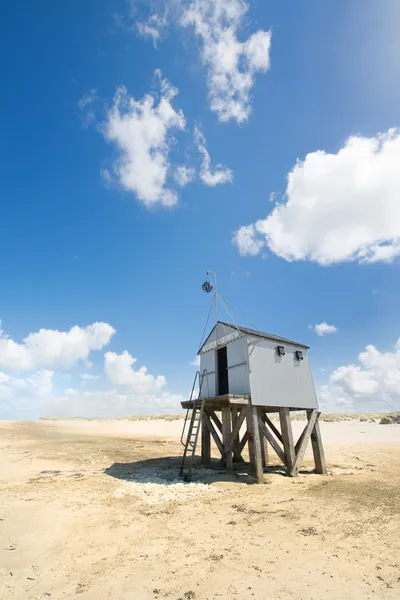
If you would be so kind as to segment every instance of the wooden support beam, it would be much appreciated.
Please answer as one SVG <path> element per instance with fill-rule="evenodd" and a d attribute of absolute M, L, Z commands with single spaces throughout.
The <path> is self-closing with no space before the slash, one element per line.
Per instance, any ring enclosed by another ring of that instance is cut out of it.
<path fill-rule="evenodd" d="M 230 407 L 228 406 L 222 408 L 222 442 L 224 447 L 224 451 L 222 459 L 226 465 L 226 468 L 231 470 L 233 467 L 232 445 L 228 446 L 229 441 L 231 441 L 231 422 Z"/>
<path fill-rule="evenodd" d="M 238 410 L 239 410 L 237 406 L 232 406 L 231 408 L 232 430 L 233 432 L 235 429 L 236 424 L 238 417 Z M 234 452 L 236 455 L 240 455 L 239 444 L 240 446 L 240 441 L 239 432 L 238 432 L 234 441 L 234 445 L 233 446 Z M 234 454 L 234 462 L 238 460 Z"/>
<path fill-rule="evenodd" d="M 222 434 L 222 424 L 220 420 L 216 414 L 214 410 L 207 408 L 207 413 L 208 415 L 213 421 L 221 434 Z"/>
<path fill-rule="evenodd" d="M 308 422 L 302 435 L 302 439 L 292 468 L 290 474 L 293 477 L 297 476 L 306 450 L 306 448 L 310 439 L 311 433 L 314 428 L 317 419 L 318 413 L 317 409 L 313 409 L 310 414 Z"/>
<path fill-rule="evenodd" d="M 248 441 L 248 432 L 247 429 L 243 436 L 242 440 L 240 442 L 239 446 L 239 450 L 240 454 L 241 454 L 244 448 Z"/>
<path fill-rule="evenodd" d="M 252 422 L 251 405 L 246 412 L 247 437 L 247 444 L 249 457 L 249 461 L 253 469 L 255 469 L 254 447 L 253 443 Z"/>
<path fill-rule="evenodd" d="M 284 452 L 281 448 L 273 435 L 269 430 L 266 425 L 261 418 L 258 419 L 260 426 L 260 428 L 263 434 L 267 439 L 276 453 L 283 463 L 284 465 L 285 463 L 285 457 Z"/>
<path fill-rule="evenodd" d="M 260 428 L 261 451 L 263 468 L 264 466 L 265 468 L 268 464 L 268 442 Z M 259 409 L 259 415 L 263 421 L 264 423 L 265 421 L 265 412 L 262 407 L 260 408 Z"/>
<path fill-rule="evenodd" d="M 260 431 L 259 420 L 259 411 L 257 406 L 250 406 L 248 410 L 251 416 L 250 418 L 251 424 L 251 432 L 249 432 L 249 441 L 252 435 L 253 440 L 252 447 L 253 456 L 253 460 L 251 461 L 254 465 L 255 476 L 258 482 L 259 483 L 263 483 L 264 479 L 263 474 L 263 467 L 261 445 Z"/>
<path fill-rule="evenodd" d="M 201 464 L 206 466 L 210 465 L 211 459 L 211 436 L 209 428 L 206 421 L 204 411 L 203 412 L 201 427 Z"/>
<path fill-rule="evenodd" d="M 316 421 L 313 429 L 311 433 L 311 440 L 314 458 L 316 473 L 321 474 L 327 474 L 326 464 L 324 451 L 320 429 L 319 423 L 319 419 L 320 413 L 318 413 Z M 308 409 L 307 412 L 307 417 L 310 421 L 312 414 L 312 410 Z"/>
<path fill-rule="evenodd" d="M 264 420 L 265 422 L 273 432 L 280 442 L 283 443 L 283 439 L 281 433 L 275 426 L 273 423 L 265 413 L 265 417 Z"/>
<path fill-rule="evenodd" d="M 229 438 L 224 446 L 224 455 L 222 461 L 226 458 L 227 454 L 233 451 L 236 457 L 239 462 L 243 462 L 241 455 L 241 450 L 235 448 L 237 441 L 239 432 L 248 411 L 247 407 L 243 407 L 239 415 L 236 419 L 235 425 L 231 433 Z"/>
<path fill-rule="evenodd" d="M 294 464 L 295 458 L 295 449 L 291 424 L 289 408 L 280 407 L 279 412 L 280 420 L 282 436 L 284 453 L 285 457 L 285 462 L 288 473 L 291 473 Z"/>
<path fill-rule="evenodd" d="M 214 428 L 213 424 L 208 414 L 208 412 L 204 411 L 203 415 L 205 420 L 207 424 L 207 426 L 214 440 L 221 455 L 222 457 L 224 450 L 224 448 L 222 443 L 217 433 Z"/>

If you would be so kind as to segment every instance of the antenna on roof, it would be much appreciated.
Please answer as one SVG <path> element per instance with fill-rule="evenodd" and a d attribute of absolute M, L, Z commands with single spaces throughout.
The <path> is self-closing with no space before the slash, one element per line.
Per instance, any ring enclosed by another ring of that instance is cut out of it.
<path fill-rule="evenodd" d="M 207 293 L 214 291 L 209 311 L 199 346 L 200 349 L 212 310 L 214 303 L 215 305 L 215 309 L 216 323 L 218 323 L 218 302 L 221 302 L 222 306 L 231 320 L 233 325 L 239 333 L 240 330 L 227 306 L 229 306 L 233 312 L 234 311 L 243 319 L 252 326 L 255 330 L 259 331 L 259 329 L 228 302 L 225 300 L 217 290 L 217 277 L 215 272 L 206 269 L 206 276 L 213 275 L 213 282 L 207 280 L 203 282 L 202 287 L 203 291 Z M 223 324 L 221 325 L 225 328 Z"/>

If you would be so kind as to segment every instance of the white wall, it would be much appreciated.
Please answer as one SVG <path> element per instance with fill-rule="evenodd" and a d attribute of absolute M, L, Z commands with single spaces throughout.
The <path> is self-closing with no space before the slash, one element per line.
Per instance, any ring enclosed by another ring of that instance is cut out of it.
<path fill-rule="evenodd" d="M 306 349 L 283 343 L 286 355 L 280 358 L 275 350 L 279 343 L 270 340 L 255 338 L 247 338 L 248 344 L 250 375 L 250 383 L 252 404 L 262 406 L 279 406 L 299 408 L 317 408 L 318 405 Z M 298 361 L 294 354 L 296 350 L 301 350 L 305 359 Z"/>
<path fill-rule="evenodd" d="M 228 371 L 229 393 L 232 394 L 243 395 L 250 394 L 250 385 L 249 376 L 247 338 L 246 337 L 242 337 L 227 344 Z"/>
<path fill-rule="evenodd" d="M 200 397 L 214 397 L 216 394 L 216 350 L 212 350 L 200 356 L 200 376 L 202 376 L 203 370 L 206 369 L 208 374 L 206 375 L 203 383 Z"/>

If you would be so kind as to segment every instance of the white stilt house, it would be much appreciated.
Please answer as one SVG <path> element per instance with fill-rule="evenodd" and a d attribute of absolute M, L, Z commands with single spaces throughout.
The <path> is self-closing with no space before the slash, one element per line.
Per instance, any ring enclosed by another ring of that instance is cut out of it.
<path fill-rule="evenodd" d="M 199 397 L 190 399 L 182 403 L 182 407 L 187 409 L 188 428 L 181 471 L 190 477 L 198 438 L 201 429 L 201 455 L 203 465 L 211 464 L 211 438 L 221 455 L 220 465 L 232 470 L 237 463 L 242 469 L 245 462 L 243 454 L 247 446 L 250 465 L 258 482 L 263 482 L 263 469 L 269 465 L 269 453 L 270 447 L 283 464 L 289 476 L 297 476 L 308 444 L 311 438 L 316 473 L 326 474 L 325 460 L 318 420 L 318 404 L 308 359 L 308 346 L 274 335 L 217 320 L 215 325 L 200 348 Z M 302 433 L 295 444 L 293 436 L 290 415 L 290 411 L 305 411 L 307 422 Z M 280 426 L 269 417 L 269 413 L 279 413 Z"/>

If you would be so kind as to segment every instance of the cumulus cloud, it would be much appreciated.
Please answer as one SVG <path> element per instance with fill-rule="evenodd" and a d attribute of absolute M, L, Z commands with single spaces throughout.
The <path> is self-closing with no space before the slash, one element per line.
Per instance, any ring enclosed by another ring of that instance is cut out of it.
<path fill-rule="evenodd" d="M 133 368 L 137 360 L 126 351 L 120 354 L 108 351 L 104 356 L 104 371 L 108 381 L 112 383 L 112 389 L 103 389 L 109 387 L 100 375 L 92 375 L 86 372 L 80 373 L 67 373 L 68 379 L 83 380 L 83 391 L 79 390 L 79 386 L 72 385 L 60 394 L 54 381 L 54 375 L 59 378 L 57 383 L 65 385 L 65 369 L 75 368 L 78 361 L 84 361 L 85 367 L 90 366 L 87 358 L 91 350 L 99 350 L 108 344 L 115 331 L 108 323 L 95 323 L 84 328 L 76 326 L 65 332 L 43 329 L 31 334 L 20 344 L 7 337 L 0 328 L 0 366 L 9 372 L 0 371 L 0 418 L 37 418 L 41 416 L 97 416 L 110 417 L 127 414 L 163 412 L 176 412 L 180 410 L 180 403 L 184 398 L 165 389 L 166 381 L 163 375 L 154 376 L 148 372 L 146 367 Z M 16 376 L 12 371 L 33 371 L 22 376 L 19 372 Z M 51 364 L 52 369 L 47 368 Z"/>
<path fill-rule="evenodd" d="M 136 194 L 137 198 L 148 208 L 158 204 L 170 207 L 178 202 L 178 194 L 167 186 L 167 179 L 171 170 L 169 155 L 172 143 L 171 130 L 185 130 L 186 121 L 182 110 L 173 108 L 173 100 L 179 91 L 166 80 L 162 79 L 161 72 L 157 69 L 156 74 L 160 83 L 160 93 L 158 99 L 154 95 L 146 94 L 140 101 L 130 96 L 124 87 L 119 88 L 115 95 L 112 107 L 108 112 L 103 131 L 106 138 L 115 143 L 120 155 L 114 166 L 114 172 L 123 188 Z"/>
<path fill-rule="evenodd" d="M 238 248 L 241 256 L 254 256 L 258 254 L 265 247 L 265 242 L 257 236 L 257 231 L 256 227 L 252 224 L 248 225 L 244 225 L 234 232 L 233 237 L 233 242 Z"/>
<path fill-rule="evenodd" d="M 257 72 L 265 72 L 269 69 L 270 59 L 271 31 L 260 30 L 253 34 L 244 42 L 239 41 L 238 34 L 248 9 L 247 3 L 242 0 L 195 0 L 185 4 L 180 21 L 180 25 L 185 28 L 192 27 L 201 42 L 201 60 L 208 70 L 207 80 L 211 110 L 216 112 L 220 121 L 225 122 L 232 119 L 241 124 L 247 120 L 251 112 L 251 101 L 250 94 Z"/>
<path fill-rule="evenodd" d="M 35 333 L 30 333 L 20 344 L 0 332 L 0 368 L 9 371 L 32 371 L 43 368 L 52 369 L 67 369 L 72 367 L 79 361 L 86 361 L 91 350 L 100 350 L 109 343 L 115 331 L 113 327 L 107 323 L 97 322 L 85 327 L 74 326 L 66 332 L 56 330 L 42 329 Z"/>
<path fill-rule="evenodd" d="M 194 137 L 195 143 L 202 157 L 202 164 L 199 175 L 200 178 L 203 183 L 208 186 L 213 187 L 220 184 L 230 183 L 233 179 L 233 172 L 226 166 L 219 164 L 214 168 L 211 167 L 211 159 L 207 150 L 207 146 L 204 134 L 200 131 L 198 127 L 195 127 L 194 132 Z"/>
<path fill-rule="evenodd" d="M 239 33 L 245 21 L 249 6 L 244 0 L 195 0 L 189 1 L 170 0 L 162 2 L 151 2 L 153 11 L 147 19 L 138 21 L 136 25 L 139 35 L 151 39 L 155 47 L 171 23 L 193 32 L 200 42 L 201 61 L 207 70 L 207 83 L 211 110 L 217 113 L 219 120 L 223 122 L 234 120 L 240 124 L 247 120 L 251 112 L 251 91 L 255 83 L 256 73 L 265 73 L 270 67 L 271 32 L 260 29 L 244 41 L 239 41 Z"/>
<path fill-rule="evenodd" d="M 298 162 L 289 173 L 285 202 L 277 205 L 266 218 L 240 228 L 234 235 L 233 240 L 242 255 L 255 255 L 267 246 L 272 252 L 288 261 L 308 260 L 327 265 L 348 261 L 371 263 L 376 262 L 391 262 L 400 255 L 400 205 L 397 192 L 400 188 L 400 130 L 390 129 L 385 133 L 369 138 L 357 136 L 350 137 L 342 148 L 335 154 L 318 151 L 308 154 L 304 160 Z"/>
<path fill-rule="evenodd" d="M 41 369 L 34 373 L 28 377 L 19 377 L 7 375 L 4 373 L 0 372 L 0 418 L 15 417 L 14 411 L 18 412 L 18 405 L 22 404 L 28 407 L 33 404 L 38 404 L 44 399 L 50 397 L 53 386 L 52 380 L 54 372 L 46 369 Z M 26 416 L 20 414 L 19 416 Z"/>
<path fill-rule="evenodd" d="M 164 386 L 166 382 L 165 377 L 160 375 L 156 377 L 147 373 L 147 367 L 142 367 L 136 370 L 132 366 L 138 361 L 130 355 L 126 350 L 121 354 L 117 354 L 113 352 L 107 352 L 105 355 L 104 369 L 106 374 L 111 382 L 118 385 L 123 386 L 136 394 L 153 394 L 159 392 Z"/>
<path fill-rule="evenodd" d="M 327 334 L 336 333 L 337 329 L 334 325 L 330 325 L 325 322 L 321 322 L 321 323 L 309 326 L 310 329 L 313 329 L 318 336 L 322 336 Z"/>
<path fill-rule="evenodd" d="M 331 375 L 328 384 L 322 387 L 319 394 L 321 406 L 324 410 L 339 412 L 393 411 L 400 410 L 400 337 L 396 343 L 393 352 L 380 352 L 374 345 L 369 345 L 359 355 L 359 364 L 352 364 L 338 367 Z"/>

